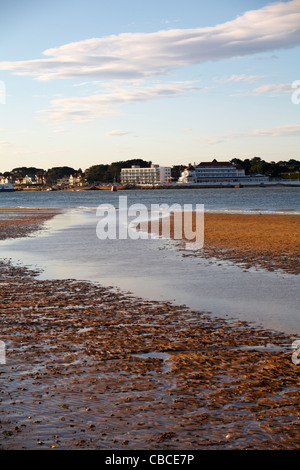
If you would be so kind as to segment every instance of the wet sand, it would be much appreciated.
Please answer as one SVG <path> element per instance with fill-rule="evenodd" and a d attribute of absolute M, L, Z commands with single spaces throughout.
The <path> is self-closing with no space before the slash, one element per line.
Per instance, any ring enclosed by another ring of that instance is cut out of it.
<path fill-rule="evenodd" d="M 299 413 L 299 366 L 292 362 L 292 342 L 298 338 L 278 332 L 260 329 L 243 322 L 211 318 L 210 313 L 192 311 L 183 306 L 175 306 L 167 302 L 151 302 L 92 283 L 72 280 L 38 280 L 35 273 L 23 267 L 12 266 L 7 259 L 0 262 L 0 319 L 1 327 L 0 340 L 6 343 L 6 364 L 0 364 L 0 449 L 188 449 L 275 449 L 294 450 L 300 448 Z M 15 236 L 23 231 L 19 222 L 14 229 Z"/>
<path fill-rule="evenodd" d="M 197 251 L 193 256 L 213 257 L 242 264 L 244 268 L 259 267 L 270 270 L 280 269 L 293 274 L 300 274 L 300 268 L 299 258 L 300 252 L 300 215 L 252 214 L 238 214 L 204 213 L 204 244 L 203 249 Z M 170 236 L 174 239 L 174 218 L 171 214 Z M 192 231 L 196 230 L 196 221 L 194 213 Z"/>
<path fill-rule="evenodd" d="M 46 209 L 16 208 L 12 209 L 0 208 L 0 241 L 9 238 L 16 238 L 25 237 L 29 235 L 40 228 L 44 222 L 61 212 L 57 209 Z"/>

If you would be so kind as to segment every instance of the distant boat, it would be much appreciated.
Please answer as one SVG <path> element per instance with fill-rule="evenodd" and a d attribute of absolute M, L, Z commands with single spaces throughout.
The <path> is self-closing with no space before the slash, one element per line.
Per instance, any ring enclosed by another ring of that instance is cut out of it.
<path fill-rule="evenodd" d="M 113 185 L 111 187 L 111 191 L 117 191 L 117 186 Z"/>
<path fill-rule="evenodd" d="M 14 186 L 12 184 L 8 183 L 6 184 L 0 184 L 0 192 L 10 192 L 15 191 Z"/>

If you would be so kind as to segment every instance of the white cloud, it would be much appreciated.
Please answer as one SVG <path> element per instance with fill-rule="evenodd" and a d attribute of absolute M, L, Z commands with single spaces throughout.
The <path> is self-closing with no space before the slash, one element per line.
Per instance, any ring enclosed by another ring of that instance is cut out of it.
<path fill-rule="evenodd" d="M 78 121 L 87 121 L 111 115 L 120 114 L 119 106 L 122 105 L 137 102 L 143 102 L 156 99 L 167 98 L 181 96 L 189 92 L 198 90 L 198 87 L 191 85 L 191 82 L 174 82 L 165 84 L 156 84 L 149 86 L 126 86 L 112 87 L 105 90 L 101 93 L 83 97 L 76 97 L 55 99 L 51 101 L 51 108 L 49 109 L 38 111 L 39 115 L 43 116 L 41 120 L 48 120 L 56 122 L 73 120 Z"/>
<path fill-rule="evenodd" d="M 13 142 L 1 140 L 0 143 L 0 148 L 13 147 L 16 145 Z"/>
<path fill-rule="evenodd" d="M 300 0 L 294 0 L 287 2 L 280 2 L 272 3 L 260 9 L 248 11 L 231 21 L 211 27 L 188 29 L 176 29 L 164 30 L 152 33 L 125 33 L 99 38 L 93 38 L 77 42 L 70 43 L 44 51 L 43 54 L 46 58 L 30 60 L 0 63 L 0 70 L 9 70 L 19 74 L 32 75 L 41 80 L 68 78 L 73 77 L 99 79 L 136 79 L 168 74 L 175 68 L 211 61 L 216 61 L 228 58 L 245 56 L 251 54 L 290 48 L 300 44 Z"/>
<path fill-rule="evenodd" d="M 53 129 L 53 132 L 56 133 L 65 133 L 70 132 L 70 131 L 66 129 L 59 128 L 57 129 Z"/>
<path fill-rule="evenodd" d="M 106 136 L 111 137 L 119 137 L 124 136 L 132 133 L 129 131 L 115 130 L 113 130 L 108 132 L 107 131 Z"/>
<path fill-rule="evenodd" d="M 233 93 L 229 96 L 259 96 L 263 94 L 267 94 L 273 97 L 277 96 L 281 94 L 288 93 L 292 94 L 294 90 L 291 83 L 276 84 L 270 83 L 272 84 L 265 84 L 260 86 L 256 88 L 251 91 L 242 91 L 235 93 Z"/>
<path fill-rule="evenodd" d="M 197 137 L 195 140 L 204 144 L 205 145 L 214 145 L 230 141 L 236 138 L 240 138 L 244 136 L 245 136 L 245 134 L 239 133 L 232 133 L 230 134 L 224 134 L 213 136 L 202 138 L 204 137 Z"/>
<path fill-rule="evenodd" d="M 300 124 L 287 124 L 289 125 L 275 126 L 270 128 L 260 129 L 256 129 L 250 132 L 240 132 L 225 134 L 202 138 L 196 138 L 196 140 L 206 145 L 214 145 L 222 143 L 231 141 L 235 139 L 247 138 L 260 137 L 285 137 L 300 136 Z"/>
<path fill-rule="evenodd" d="M 300 124 L 295 124 L 291 125 L 285 125 L 264 129 L 258 129 L 253 131 L 252 135 L 255 136 L 270 136 L 274 137 L 295 136 L 300 136 Z"/>
<path fill-rule="evenodd" d="M 283 93 L 291 93 L 293 92 L 292 85 L 291 83 L 287 83 L 282 84 L 266 84 L 259 87 L 253 90 L 252 94 L 255 95 L 259 95 L 264 93 L 268 93 L 273 95 L 277 95 Z"/>
<path fill-rule="evenodd" d="M 247 75 L 243 74 L 237 75 L 238 74 L 234 74 L 229 77 L 227 77 L 215 78 L 215 81 L 224 83 L 225 82 L 252 82 L 260 79 L 265 77 L 265 75 Z"/>

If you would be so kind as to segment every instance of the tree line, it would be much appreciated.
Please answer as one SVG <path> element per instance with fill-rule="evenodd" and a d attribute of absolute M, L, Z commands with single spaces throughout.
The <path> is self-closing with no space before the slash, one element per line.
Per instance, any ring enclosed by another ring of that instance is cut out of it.
<path fill-rule="evenodd" d="M 259 157 L 254 157 L 251 159 L 246 159 L 242 160 L 237 158 L 233 158 L 230 162 L 241 165 L 245 170 L 246 175 L 249 175 L 257 173 L 263 174 L 267 176 L 274 177 L 282 177 L 295 178 L 299 179 L 300 161 L 293 159 L 288 160 L 290 161 L 281 161 L 277 162 L 271 161 L 272 162 L 267 162 L 263 160 Z"/>
<path fill-rule="evenodd" d="M 47 184 L 55 184 L 56 181 L 66 176 L 77 174 L 81 175 L 87 183 L 91 184 L 95 182 L 101 182 L 105 183 L 120 182 L 121 168 L 129 168 L 133 165 L 138 165 L 141 167 L 150 167 L 153 162 L 140 159 L 131 159 L 124 161 L 117 161 L 110 164 L 102 164 L 92 165 L 83 172 L 81 168 L 77 169 L 67 166 L 54 167 L 47 170 L 34 167 L 21 167 L 15 168 L 11 171 L 4 172 L 2 176 L 16 178 L 23 178 L 27 175 L 35 175 L 38 177 L 43 177 Z M 274 177 L 294 178 L 299 179 L 300 161 L 291 158 L 289 161 L 267 162 L 258 157 L 254 157 L 250 159 L 244 159 L 234 158 L 230 160 L 233 164 L 238 164 L 244 168 L 246 175 L 259 173 L 267 176 Z M 186 165 L 174 165 L 171 169 L 171 175 L 176 182 Z"/>
<path fill-rule="evenodd" d="M 129 168 L 133 165 L 138 165 L 141 167 L 150 167 L 152 163 L 151 161 L 145 161 L 141 159 L 130 159 L 132 160 L 113 162 L 110 164 L 102 164 L 94 165 L 88 168 L 83 172 L 81 168 L 77 169 L 67 166 L 54 167 L 47 170 L 41 168 L 31 167 L 19 167 L 3 173 L 3 177 L 11 177 L 14 179 L 19 178 L 23 178 L 27 175 L 33 175 L 44 178 L 47 184 L 54 184 L 57 180 L 77 174 L 82 176 L 86 181 L 87 183 L 102 182 L 107 183 L 116 181 L 116 183 L 120 181 L 121 168 Z"/>

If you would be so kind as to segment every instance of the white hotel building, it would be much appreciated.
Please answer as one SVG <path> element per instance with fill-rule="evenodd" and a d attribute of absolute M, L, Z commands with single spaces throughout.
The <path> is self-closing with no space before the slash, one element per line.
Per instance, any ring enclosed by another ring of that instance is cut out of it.
<path fill-rule="evenodd" d="M 192 166 L 190 163 L 187 168 L 185 168 L 180 177 L 178 181 L 180 183 L 197 183 L 206 181 L 230 181 L 241 178 L 245 177 L 245 170 L 239 165 L 234 164 L 229 162 L 217 162 L 215 159 L 211 162 L 202 162 L 198 165 Z"/>
<path fill-rule="evenodd" d="M 136 184 L 152 184 L 165 183 L 171 180 L 171 167 L 159 167 L 159 165 L 151 165 L 151 167 L 143 168 L 133 164 L 131 168 L 121 168 L 121 183 Z"/>

